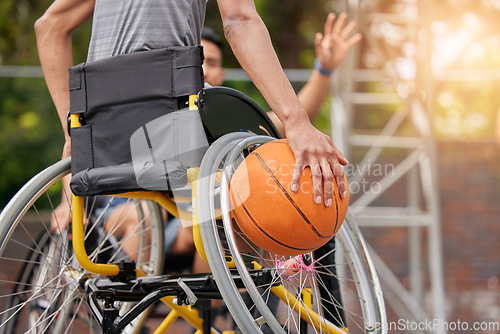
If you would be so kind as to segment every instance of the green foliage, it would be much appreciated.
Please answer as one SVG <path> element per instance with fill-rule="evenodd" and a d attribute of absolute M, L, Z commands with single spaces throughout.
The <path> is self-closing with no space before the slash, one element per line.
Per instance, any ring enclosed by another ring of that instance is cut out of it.
<path fill-rule="evenodd" d="M 29 0 L 3 0 L 0 4 L 0 17 L 3 17 L 0 21 L 0 36 L 3 36 L 0 40 L 0 64 L 31 65 L 37 62 L 37 58 L 35 37 L 33 31 L 33 27 L 37 17 L 33 12 L 43 13 L 42 8 L 46 8 L 50 2 L 46 0 L 45 1 Z"/>
<path fill-rule="evenodd" d="M 43 79 L 11 79 L 1 78 L 0 83 L 1 100 L 0 121 L 0 174 L 0 207 L 4 206 L 8 200 L 29 178 L 45 167 L 60 159 L 63 138 L 60 123 L 48 93 Z"/>

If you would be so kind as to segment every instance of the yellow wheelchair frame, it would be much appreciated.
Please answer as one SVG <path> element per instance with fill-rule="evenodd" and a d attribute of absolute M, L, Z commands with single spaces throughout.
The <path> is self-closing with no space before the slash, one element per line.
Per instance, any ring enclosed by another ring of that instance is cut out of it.
<path fill-rule="evenodd" d="M 92 262 L 89 258 L 85 249 L 83 216 L 84 218 L 84 202 L 82 197 L 72 195 L 72 217 L 73 247 L 75 256 L 83 269 L 91 273 L 106 276 L 116 276 L 121 272 L 117 264 L 100 264 Z M 154 192 L 132 192 L 120 194 L 114 196 L 143 200 L 148 200 L 156 202 L 175 217 L 186 217 L 192 215 L 193 223 L 193 236 L 197 252 L 208 263 L 200 232 L 196 208 L 193 207 L 194 213 L 182 212 L 167 193 Z M 320 320 L 320 315 L 312 309 L 312 301 L 306 288 L 302 292 L 304 304 L 297 303 L 294 295 L 287 291 L 282 284 L 271 288 L 272 292 L 282 300 L 294 304 L 294 311 L 306 322 L 316 330 L 323 332 L 338 334 L 347 333 L 347 329 L 340 330 Z M 157 334 L 165 332 L 178 317 L 182 317 L 191 325 L 197 329 L 197 334 L 202 333 L 203 321 L 199 316 L 198 312 L 189 306 L 179 306 L 174 303 L 174 297 L 168 296 L 160 300 L 172 309 L 164 320 L 153 333 Z M 198 168 L 190 168 L 187 174 L 192 193 L 192 198 L 196 198 L 196 184 L 198 176 Z M 70 114 L 72 128 L 81 126 L 79 119 L 80 114 Z M 191 95 L 189 99 L 189 110 L 197 109 L 195 102 L 197 95 Z M 261 269 L 260 264 L 252 260 L 254 269 Z M 136 269 L 137 278 L 145 274 Z M 228 267 L 234 267 L 234 263 L 228 263 Z"/>

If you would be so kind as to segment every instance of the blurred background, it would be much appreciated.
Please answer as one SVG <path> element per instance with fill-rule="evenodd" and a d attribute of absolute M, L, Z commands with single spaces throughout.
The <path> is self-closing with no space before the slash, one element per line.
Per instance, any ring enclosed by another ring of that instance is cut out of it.
<path fill-rule="evenodd" d="M 373 251 L 387 301 L 390 321 L 407 320 L 442 319 L 451 322 L 498 322 L 483 333 L 499 333 L 500 304 L 500 147 L 497 138 L 497 122 L 500 105 L 500 0 L 343 0 L 273 1 L 255 0 L 257 7 L 267 25 L 279 56 L 294 86 L 299 89 L 307 79 L 314 60 L 314 34 L 322 29 L 327 13 L 346 11 L 357 23 L 364 40 L 354 48 L 334 75 L 331 95 L 315 125 L 333 138 L 352 164 L 346 170 L 351 186 L 351 212 L 356 216 Z M 50 4 L 52 0 L 1 0 L 0 6 L 0 210 L 30 177 L 60 158 L 63 138 L 59 122 L 40 70 L 33 27 L 35 21 Z M 266 109 L 267 105 L 239 67 L 227 46 L 225 50 L 226 85 L 238 89 L 251 96 Z M 73 35 L 75 64 L 85 61 L 91 26 L 89 22 Z M 206 22 L 222 36 L 222 29 L 215 1 L 209 1 Z M 464 332 L 448 328 L 448 332 Z"/>

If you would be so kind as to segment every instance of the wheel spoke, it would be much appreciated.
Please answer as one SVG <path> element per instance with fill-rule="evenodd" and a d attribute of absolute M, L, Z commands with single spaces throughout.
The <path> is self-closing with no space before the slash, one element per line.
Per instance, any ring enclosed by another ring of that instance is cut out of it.
<path fill-rule="evenodd" d="M 0 216 L 0 237 L 3 242 L 0 257 L 0 267 L 11 269 L 0 277 L 0 333 L 72 333 L 77 330 L 92 333 L 99 332 L 100 325 L 96 323 L 87 302 L 87 296 L 83 290 L 84 282 L 89 276 L 85 274 L 72 254 L 71 233 L 60 229 L 50 230 L 50 217 L 57 223 L 61 223 L 63 218 L 54 214 L 61 197 L 69 198 L 69 194 L 61 193 L 59 183 L 60 179 L 69 172 L 70 162 L 66 160 L 48 168 L 33 178 L 6 207 Z M 138 215 L 137 226 L 130 229 L 131 235 L 122 238 L 113 231 L 105 231 L 104 227 L 106 211 L 112 210 L 112 206 L 108 205 L 99 206 L 95 198 L 85 198 L 85 246 L 89 248 L 90 258 L 95 260 L 103 254 L 106 261 L 120 261 L 124 255 L 140 257 L 139 266 L 148 266 L 150 275 L 158 275 L 163 262 L 163 232 L 162 214 L 152 205 L 147 207 L 152 209 Z M 123 247 L 136 236 L 140 241 L 139 246 L 129 251 L 133 254 L 126 254 Z M 129 326 L 124 333 L 135 333 L 139 331 L 141 321 L 137 321 L 137 325 Z M 134 217 L 133 210 L 121 216 Z M 134 208 L 143 211 L 140 201 Z M 130 303 L 124 303 L 122 308 L 130 308 Z M 124 226 L 122 221 L 117 221 L 118 226 Z M 94 214 L 97 209 L 102 210 L 99 214 Z"/>
<path fill-rule="evenodd" d="M 278 333 L 297 333 L 303 329 L 304 323 L 314 324 L 309 326 L 316 332 L 344 332 L 326 319 L 335 319 L 338 323 L 339 328 L 349 328 L 350 333 L 364 332 L 365 325 L 377 322 L 379 316 L 383 319 L 385 310 L 380 307 L 381 303 L 375 299 L 377 295 L 373 292 L 377 287 L 372 286 L 372 280 L 365 275 L 371 270 L 361 270 L 362 259 L 366 256 L 363 249 L 352 241 L 360 238 L 344 239 L 351 238 L 351 233 L 356 233 L 348 227 L 348 232 L 339 233 L 337 236 L 343 249 L 344 258 L 334 262 L 336 247 L 326 249 L 308 266 L 302 263 L 297 271 L 285 275 L 286 269 L 283 264 L 291 257 L 276 258 L 274 254 L 260 250 L 239 231 L 233 229 L 229 212 L 227 183 L 235 169 L 237 156 L 241 161 L 242 152 L 247 149 L 245 145 L 253 146 L 261 139 L 226 135 L 214 143 L 205 157 L 200 170 L 199 189 L 197 204 L 204 198 L 210 199 L 208 205 L 198 204 L 199 221 L 208 222 L 201 230 L 210 265 L 217 269 L 218 275 L 214 275 L 226 298 L 231 298 L 235 305 L 249 309 L 250 313 L 230 309 L 234 316 L 250 331 L 256 320 L 256 314 L 266 314 L 267 324 Z M 229 255 L 233 258 L 239 273 L 253 302 L 249 307 L 235 296 L 241 292 L 234 289 L 224 255 Z M 260 264 L 265 270 L 273 273 L 267 282 L 258 283 L 251 279 L 248 260 Z M 213 211 L 216 207 L 221 210 L 223 224 L 218 226 Z M 332 294 L 329 290 L 332 281 L 339 285 L 341 295 Z M 274 305 L 274 292 L 280 290 L 279 306 Z M 305 302 L 302 292 L 312 294 L 312 302 Z M 209 177 L 222 168 L 222 177 Z M 379 310 L 377 315 L 366 311 L 367 309 Z M 296 313 L 303 311 L 302 317 Z M 248 274 L 248 279 L 242 279 Z M 360 286 L 370 289 L 360 289 Z M 277 322 L 280 327 L 274 327 Z M 320 327 L 318 320 L 322 323 Z"/>

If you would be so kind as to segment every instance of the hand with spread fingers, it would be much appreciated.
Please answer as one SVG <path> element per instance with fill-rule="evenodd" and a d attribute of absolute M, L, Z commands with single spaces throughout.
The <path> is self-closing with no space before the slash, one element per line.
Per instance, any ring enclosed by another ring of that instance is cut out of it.
<path fill-rule="evenodd" d="M 344 174 L 341 165 L 347 165 L 348 161 L 333 143 L 330 137 L 315 128 L 308 119 L 299 124 L 286 128 L 288 142 L 296 158 L 296 162 L 294 172 L 292 179 L 292 191 L 296 192 L 299 188 L 299 180 L 302 173 L 305 168 L 310 167 L 312 176 L 314 193 L 313 195 L 315 203 L 320 205 L 323 201 L 326 206 L 331 206 L 334 187 L 333 181 L 337 183 L 338 190 L 341 198 L 346 198 L 346 186 L 344 180 Z"/>
<path fill-rule="evenodd" d="M 347 18 L 347 13 L 341 13 L 336 21 L 335 13 L 330 13 L 328 16 L 324 26 L 324 34 L 318 32 L 315 37 L 315 50 L 319 65 L 323 70 L 331 71 L 337 67 L 342 62 L 350 48 L 362 40 L 362 35 L 358 33 L 351 35 L 356 27 L 356 21 L 350 21 L 346 26 Z"/>

